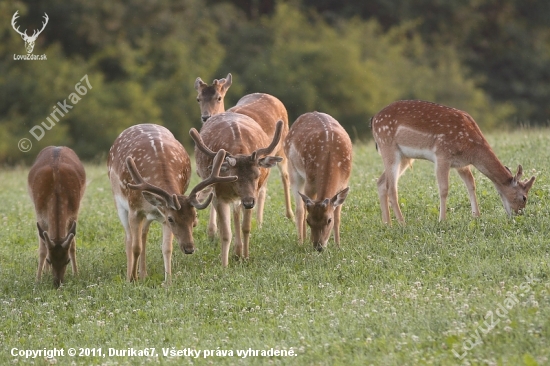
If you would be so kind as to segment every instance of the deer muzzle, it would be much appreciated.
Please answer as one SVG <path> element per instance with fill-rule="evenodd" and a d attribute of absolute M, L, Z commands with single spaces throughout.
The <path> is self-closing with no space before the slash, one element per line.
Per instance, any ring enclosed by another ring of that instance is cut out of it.
<path fill-rule="evenodd" d="M 190 243 L 186 244 L 181 244 L 180 247 L 182 251 L 186 254 L 193 254 L 195 251 L 194 243 Z"/>
<path fill-rule="evenodd" d="M 246 209 L 251 209 L 255 207 L 255 199 L 252 197 L 245 197 L 247 198 L 243 198 L 241 202 L 245 208 Z"/>

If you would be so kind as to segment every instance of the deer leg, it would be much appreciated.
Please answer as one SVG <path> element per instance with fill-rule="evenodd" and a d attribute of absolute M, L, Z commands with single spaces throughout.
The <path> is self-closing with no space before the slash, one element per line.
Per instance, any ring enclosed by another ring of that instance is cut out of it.
<path fill-rule="evenodd" d="M 241 222 L 240 217 L 241 209 L 247 211 L 242 207 L 241 203 L 235 203 L 231 206 L 233 206 L 233 218 L 235 233 L 235 254 L 239 257 L 243 256 L 242 255 L 242 247 L 241 226 Z"/>
<path fill-rule="evenodd" d="M 207 234 L 210 239 L 214 239 L 216 235 L 217 231 L 217 216 L 216 209 L 213 204 L 210 207 L 210 211 Z"/>
<path fill-rule="evenodd" d="M 398 195 L 398 190 L 397 185 L 398 181 L 401 171 L 401 167 L 402 163 L 399 161 L 394 161 L 389 164 L 385 164 L 386 166 L 385 173 L 386 185 L 388 193 L 389 202 L 399 223 L 404 224 L 405 220 L 399 206 Z"/>
<path fill-rule="evenodd" d="M 130 213 L 128 219 L 129 228 L 130 232 L 130 245 L 127 245 L 126 249 L 128 264 L 127 273 L 127 277 L 128 281 L 132 281 L 137 280 L 137 271 L 138 261 L 141 254 L 142 246 L 141 240 L 142 238 L 142 219 L 138 215 L 134 213 Z"/>
<path fill-rule="evenodd" d="M 263 215 L 266 197 L 267 189 L 267 179 L 259 190 L 258 195 L 258 199 L 256 207 L 256 210 L 258 227 L 261 227 L 263 222 Z"/>
<path fill-rule="evenodd" d="M 44 242 L 39 237 L 39 259 L 37 275 L 37 281 L 40 281 L 41 277 L 46 261 L 47 253 L 48 251 L 46 246 Z"/>
<path fill-rule="evenodd" d="M 382 220 L 384 224 L 390 224 L 391 226 L 391 221 L 389 209 L 389 204 L 388 189 L 386 179 L 386 175 L 385 170 L 377 181 L 378 192 L 381 209 L 382 215 Z"/>
<path fill-rule="evenodd" d="M 70 258 L 73 275 L 76 276 L 78 273 L 77 267 L 76 252 L 76 239 L 73 237 L 69 250 L 69 258 Z"/>
<path fill-rule="evenodd" d="M 251 226 L 252 213 L 251 210 L 244 209 L 243 215 L 242 230 L 243 234 L 242 249 L 241 258 L 249 258 L 249 245 Z M 236 225 L 234 230 L 238 231 L 239 229 Z"/>
<path fill-rule="evenodd" d="M 480 212 L 476 196 L 476 187 L 474 178 L 472 174 L 469 166 L 461 168 L 457 169 L 457 172 L 464 182 L 466 186 L 468 192 L 472 210 L 473 217 L 480 217 Z"/>
<path fill-rule="evenodd" d="M 149 229 L 151 222 L 152 221 L 146 221 L 143 226 L 142 231 L 142 237 L 141 241 L 142 245 L 142 251 L 139 260 L 139 276 L 142 280 L 147 276 L 146 263 L 146 250 L 147 238 Z"/>
<path fill-rule="evenodd" d="M 335 208 L 334 214 L 333 221 L 334 219 L 333 229 L 335 242 L 338 248 L 340 247 L 340 221 L 342 205 L 339 206 Z"/>
<path fill-rule="evenodd" d="M 436 174 L 439 191 L 440 199 L 440 209 L 439 222 L 446 220 L 446 202 L 448 194 L 449 177 L 450 167 L 449 163 L 443 159 L 438 159 L 436 162 Z"/>
<path fill-rule="evenodd" d="M 290 186 L 288 168 L 288 159 L 282 154 L 283 160 L 277 164 L 280 173 L 283 186 L 285 199 L 286 217 L 292 220 L 294 217 L 292 210 L 291 201 Z"/>
<path fill-rule="evenodd" d="M 298 192 L 303 191 L 304 187 L 305 181 L 295 168 L 291 160 L 287 160 L 290 173 L 290 182 L 292 189 L 294 197 L 296 210 L 295 221 L 296 228 L 297 228 L 299 244 L 303 244 L 305 236 L 306 230 L 305 211 L 305 207 L 301 197 Z"/>
<path fill-rule="evenodd" d="M 166 222 L 163 226 L 163 232 L 162 251 L 164 263 L 165 275 L 165 283 L 170 285 L 171 281 L 171 258 L 173 250 L 173 234 L 168 224 Z"/>
<path fill-rule="evenodd" d="M 221 246 L 222 266 L 227 268 L 228 264 L 228 259 L 232 233 L 231 232 L 230 212 L 231 208 L 229 204 L 221 201 L 217 201 L 216 209 L 218 214 L 218 224 L 221 242 Z"/>

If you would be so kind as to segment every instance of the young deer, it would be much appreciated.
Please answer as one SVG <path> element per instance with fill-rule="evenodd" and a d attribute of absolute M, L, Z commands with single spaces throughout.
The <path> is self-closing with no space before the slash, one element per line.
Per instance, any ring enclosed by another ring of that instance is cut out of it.
<path fill-rule="evenodd" d="M 222 172 L 238 176 L 238 180 L 232 183 L 219 183 L 214 186 L 215 194 L 214 205 L 218 214 L 220 236 L 222 249 L 222 266 L 227 267 L 231 238 L 230 208 L 232 204 L 235 230 L 235 250 L 238 257 L 249 258 L 249 239 L 251 227 L 251 210 L 256 204 L 260 204 L 258 197 L 265 195 L 265 187 L 270 169 L 283 159 L 277 156 L 270 156 L 280 142 L 283 126 L 283 122 L 279 120 L 274 136 L 271 141 L 255 121 L 245 115 L 229 112 L 225 112 L 211 117 L 202 127 L 200 134 L 194 128 L 189 132 L 196 145 L 195 150 L 198 172 L 201 177 L 207 176 L 216 150 L 224 149 L 228 152 L 222 167 Z M 242 241 L 239 228 L 240 224 L 240 204 L 244 207 L 242 227 Z"/>
<path fill-rule="evenodd" d="M 74 151 L 67 147 L 58 147 L 50 146 L 43 149 L 38 155 L 28 174 L 28 191 L 35 208 L 39 241 L 39 260 L 37 278 L 39 282 L 46 261 L 51 265 L 54 286 L 58 288 L 64 280 L 65 271 L 69 262 L 71 262 L 73 274 L 77 275 L 76 246 L 75 235 L 80 203 L 85 191 L 86 177 L 84 168 Z"/>
<path fill-rule="evenodd" d="M 196 210 L 207 208 L 212 198 L 212 194 L 202 203 L 198 201 L 197 194 L 203 189 L 218 182 L 230 182 L 236 180 L 235 176 L 219 177 L 219 171 L 226 152 L 221 149 L 215 156 L 212 173 L 192 189 L 188 196 L 183 195 L 190 182 L 191 165 L 189 156 L 183 147 L 165 127 L 152 124 L 143 124 L 133 126 L 125 130 L 118 136 L 110 150 L 108 161 L 108 173 L 119 218 L 126 232 L 127 276 L 128 281 L 137 280 L 137 262 L 140 261 L 140 279 L 146 277 L 146 244 L 149 227 L 152 221 L 159 221 L 162 225 L 163 238 L 162 245 L 166 282 L 171 283 L 171 267 L 172 243 L 174 235 L 182 251 L 187 254 L 192 254 L 195 250 L 192 229 L 197 223 Z"/>
<path fill-rule="evenodd" d="M 274 155 L 282 157 L 281 161 L 278 165 L 282 180 L 285 198 L 286 216 L 291 219 L 293 216 L 290 198 L 290 189 L 287 162 L 282 143 L 288 132 L 288 115 L 286 109 L 280 100 L 271 95 L 262 93 L 254 93 L 246 95 L 240 99 L 236 105 L 227 111 L 231 112 L 243 114 L 251 118 L 258 123 L 269 138 L 273 138 L 276 128 L 276 124 L 279 120 L 283 121 L 283 127 L 281 139 L 281 143 L 275 148 Z M 199 76 L 195 82 L 195 88 L 198 93 L 197 100 L 201 110 L 201 118 L 204 123 L 212 116 L 221 113 L 225 112 L 224 101 L 225 95 L 232 83 L 232 77 L 230 72 L 227 77 L 219 80 L 215 79 L 210 86 L 204 83 Z M 258 197 L 259 203 L 257 213 L 257 219 L 260 226 L 263 220 L 263 202 L 265 199 L 265 195 Z M 215 212 L 212 212 L 212 218 L 215 223 Z"/>
<path fill-rule="evenodd" d="M 326 246 L 333 229 L 335 242 L 339 246 L 340 242 L 339 227 L 342 204 L 347 196 L 349 189 L 348 184 L 351 173 L 352 161 L 352 143 L 347 133 L 335 119 L 325 113 L 313 112 L 301 115 L 293 124 L 284 142 L 285 153 L 289 160 L 290 174 L 290 181 L 295 196 L 296 206 L 296 225 L 300 242 L 306 237 L 306 221 L 311 229 L 311 237 L 314 247 L 321 252 Z M 307 211 L 307 219 L 304 210 L 304 204 Z"/>
<path fill-rule="evenodd" d="M 515 177 L 508 168 L 502 165 L 485 139 L 481 131 L 471 116 L 465 112 L 452 108 L 428 102 L 411 100 L 413 101 L 398 101 L 389 105 L 376 114 L 371 121 L 372 132 L 383 161 L 385 170 L 378 181 L 378 190 L 382 213 L 383 223 L 390 223 L 389 201 L 399 222 L 404 224 L 404 218 L 399 207 L 398 199 L 397 184 L 399 178 L 415 159 L 424 159 L 434 162 L 440 197 L 440 222 L 446 218 L 446 201 L 448 193 L 449 172 L 451 168 L 455 168 L 465 184 L 468 191 L 473 215 L 477 217 L 480 213 L 475 193 L 475 182 L 469 166 L 474 166 L 491 180 L 500 196 L 507 214 L 518 213 L 525 208 L 528 193 L 535 180 L 534 175 L 530 180 L 520 181 L 523 171 L 520 164 Z"/>

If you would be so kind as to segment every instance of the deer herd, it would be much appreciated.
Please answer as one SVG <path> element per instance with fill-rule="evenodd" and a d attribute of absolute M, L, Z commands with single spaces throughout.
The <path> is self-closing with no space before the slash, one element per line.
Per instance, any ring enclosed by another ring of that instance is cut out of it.
<path fill-rule="evenodd" d="M 352 165 L 352 143 L 344 128 L 330 115 L 318 112 L 304 113 L 289 127 L 287 111 L 280 100 L 270 94 L 256 93 L 245 95 L 231 108 L 225 111 L 224 98 L 233 81 L 230 74 L 208 85 L 199 78 L 194 81 L 203 124 L 199 132 L 193 128 L 188 132 L 195 143 L 196 172 L 202 180 L 186 195 L 192 175 L 191 158 L 179 141 L 164 127 L 152 124 L 134 125 L 121 132 L 110 149 L 107 165 L 115 207 L 124 230 L 128 281 L 146 278 L 146 244 L 150 224 L 155 220 L 162 224 L 162 248 L 166 284 L 171 282 L 171 260 L 174 236 L 184 254 L 194 253 L 193 229 L 197 224 L 197 211 L 211 206 L 207 232 L 210 238 L 220 237 L 222 267 L 228 267 L 233 223 L 235 255 L 241 258 L 248 258 L 252 217 L 252 209 L 256 209 L 256 224 L 261 228 L 270 169 L 277 166 L 283 183 L 286 217 L 295 220 L 299 243 L 306 241 L 308 225 L 312 244 L 317 251 L 325 249 L 332 232 L 336 245 L 340 246 L 340 223 L 342 206 L 348 196 Z M 434 162 L 440 198 L 440 221 L 445 220 L 450 168 L 455 168 L 467 187 L 473 216 L 480 216 L 470 165 L 474 166 L 493 182 L 508 215 L 522 213 L 535 177 L 521 181 L 523 170 L 520 164 L 515 175 L 499 161 L 471 116 L 464 111 L 428 102 L 411 100 L 393 102 L 371 118 L 372 133 L 385 168 L 377 183 L 383 222 L 391 226 L 390 205 L 400 225 L 405 222 L 398 200 L 397 181 L 416 158 Z M 67 147 L 50 146 L 40 151 L 28 175 L 28 191 L 35 208 L 39 243 L 38 281 L 41 277 L 46 261 L 51 269 L 55 288 L 63 283 L 67 265 L 71 263 L 73 275 L 77 274 L 76 247 L 76 229 L 80 204 L 86 185 L 85 169 L 74 151 Z M 291 190 L 295 201 L 295 214 L 291 207 Z"/>

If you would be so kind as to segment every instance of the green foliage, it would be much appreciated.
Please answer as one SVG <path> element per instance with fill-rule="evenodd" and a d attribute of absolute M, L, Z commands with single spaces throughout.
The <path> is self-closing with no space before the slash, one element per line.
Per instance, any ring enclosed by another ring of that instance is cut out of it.
<path fill-rule="evenodd" d="M 496 92 L 487 93 L 482 87 L 491 88 L 496 82 L 490 72 L 480 73 L 463 46 L 482 24 L 483 16 L 470 17 L 465 27 L 470 33 L 450 42 L 449 34 L 458 34 L 456 23 L 441 21 L 455 12 L 464 15 L 464 5 L 438 3 L 434 6 L 441 19 L 430 13 L 417 17 L 399 13 L 374 19 L 321 15 L 314 8 L 300 7 L 308 2 L 277 2 L 272 11 L 259 17 L 259 8 L 243 11 L 230 3 L 208 2 L 198 0 L 134 1 L 130 6 L 106 0 L 93 2 L 82 0 L 71 1 L 51 0 L 29 5 L 28 1 L 0 3 L 0 162 L 11 164 L 32 161 L 40 149 L 50 144 L 69 145 L 85 160 L 105 156 L 113 140 L 124 128 L 139 123 L 155 123 L 167 126 L 188 149 L 193 147 L 187 131 L 191 128 L 201 126 L 193 83 L 198 75 L 208 82 L 232 72 L 234 81 L 225 101 L 228 108 L 242 96 L 253 91 L 270 93 L 281 99 L 288 109 L 291 122 L 301 114 L 315 110 L 329 113 L 337 119 L 354 139 L 368 139 L 370 135 L 368 124 L 369 118 L 386 105 L 398 99 L 423 99 L 448 105 L 468 111 L 484 130 L 504 125 L 516 116 L 540 114 L 528 97 L 506 99 Z M 92 88 L 39 142 L 28 131 L 46 121 L 56 103 L 66 99 L 84 75 L 88 75 Z M 17 23 L 30 31 L 39 26 L 43 12 L 48 13 L 50 20 L 44 32 L 38 38 L 34 53 L 47 55 L 47 61 L 13 61 L 13 55 L 25 53 L 21 37 L 11 29 L 11 17 L 17 9 L 21 15 Z M 540 31 L 533 41 L 541 52 L 548 49 L 548 34 Z M 20 152 L 17 142 L 28 137 L 33 144 L 31 152 Z M 351 13 L 362 14 L 362 5 L 346 4 L 344 15 Z M 544 97 L 546 86 L 528 91 L 538 100 Z M 381 13 L 397 7 L 380 0 Z M 329 9 L 335 5 L 328 1 L 318 3 L 318 10 Z M 528 67 L 533 58 L 527 54 L 517 61 Z M 520 37 L 525 37 L 524 25 L 513 23 Z M 545 69 L 546 56 L 540 58 L 535 70 Z M 426 30 L 448 29 L 438 38 Z M 513 83 L 520 93 L 527 90 L 524 83 Z M 505 46 L 497 53 L 506 59 Z M 503 16 L 504 8 L 499 7 L 497 13 Z M 476 7 L 490 6 L 481 1 Z M 537 29 L 543 29 L 543 24 L 538 20 Z M 415 8 L 405 1 L 404 8 Z M 503 19 L 499 17 L 495 22 L 502 25 Z"/>

